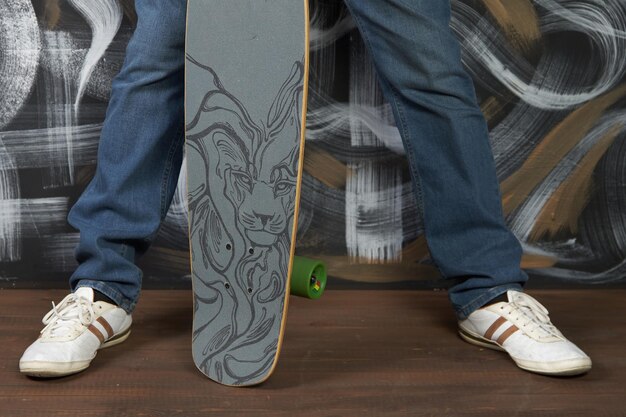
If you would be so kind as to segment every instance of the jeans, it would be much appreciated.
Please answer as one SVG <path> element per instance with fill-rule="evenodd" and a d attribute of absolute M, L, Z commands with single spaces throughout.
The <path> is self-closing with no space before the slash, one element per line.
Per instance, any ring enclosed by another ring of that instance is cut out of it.
<path fill-rule="evenodd" d="M 528 277 L 520 266 L 522 251 L 520 243 L 505 223 L 499 186 L 485 120 L 477 103 L 472 80 L 462 67 L 459 44 L 449 27 L 450 5 L 447 0 L 346 0 L 373 60 L 384 95 L 391 105 L 406 151 L 416 194 L 424 219 L 425 233 L 430 255 L 443 277 L 450 280 L 449 297 L 458 318 L 463 319 L 490 300 L 510 289 L 521 290 Z M 172 200 L 181 163 L 184 139 L 183 93 L 185 10 L 185 0 L 136 0 L 138 26 L 130 41 L 122 70 L 114 80 L 112 95 L 100 142 L 96 175 L 67 216 L 70 224 L 80 230 L 80 242 L 76 250 L 78 267 L 70 279 L 70 287 L 90 286 L 105 294 L 128 312 L 132 311 L 138 298 L 142 273 L 133 263 L 151 244 Z"/>

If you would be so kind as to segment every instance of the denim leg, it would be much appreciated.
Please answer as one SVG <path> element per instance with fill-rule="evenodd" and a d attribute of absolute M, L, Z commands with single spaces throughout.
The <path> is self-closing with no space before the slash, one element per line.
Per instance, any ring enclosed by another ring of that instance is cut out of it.
<path fill-rule="evenodd" d="M 391 104 L 404 144 L 424 217 L 425 233 L 431 257 L 444 277 L 451 280 L 449 296 L 458 318 L 462 319 L 491 299 L 511 288 L 520 290 L 529 277 L 520 267 L 522 251 L 521 244 L 505 223 L 499 186 L 485 120 L 479 108 L 471 78 L 462 66 L 459 43 L 449 26 L 450 6 L 449 0 L 345 0 L 371 54 L 385 96 Z"/>
<path fill-rule="evenodd" d="M 135 0 L 138 19 L 137 27 L 127 47 L 123 68 L 113 81 L 111 97 L 99 144 L 96 174 L 68 214 L 68 222 L 80 232 L 80 241 L 75 251 L 78 267 L 70 278 L 72 291 L 81 286 L 88 286 L 99 290 L 128 312 L 132 311 L 138 299 L 141 285 L 142 272 L 135 264 L 135 260 L 145 252 L 155 237 L 174 195 L 182 160 L 184 137 L 184 53 L 186 0 Z"/>

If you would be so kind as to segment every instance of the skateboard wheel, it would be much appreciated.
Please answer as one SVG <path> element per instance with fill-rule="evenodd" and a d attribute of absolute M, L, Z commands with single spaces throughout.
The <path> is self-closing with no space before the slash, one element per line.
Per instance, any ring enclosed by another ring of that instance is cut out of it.
<path fill-rule="evenodd" d="M 325 288 L 327 280 L 326 266 L 323 262 L 303 257 L 295 256 L 293 262 L 291 278 L 291 294 L 312 299 L 316 299 L 320 298 Z"/>

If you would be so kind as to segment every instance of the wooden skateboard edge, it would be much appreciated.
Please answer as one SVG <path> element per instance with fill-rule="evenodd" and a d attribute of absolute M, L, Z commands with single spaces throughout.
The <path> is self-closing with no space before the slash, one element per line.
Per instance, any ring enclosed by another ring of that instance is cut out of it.
<path fill-rule="evenodd" d="M 250 384 L 230 384 L 215 380 L 201 370 L 194 358 L 193 362 L 198 371 L 212 381 L 225 386 L 240 388 L 257 386 L 268 380 L 275 370 L 281 350 L 286 326 L 287 315 L 290 293 L 291 276 L 295 252 L 302 181 L 304 162 L 304 150 L 306 134 L 306 120 L 307 114 L 310 56 L 310 31 L 309 0 L 302 0 L 304 4 L 304 28 L 305 32 L 304 41 L 304 67 L 302 101 L 300 143 L 298 173 L 296 183 L 296 199 L 294 207 L 294 214 L 290 252 L 290 259 L 286 278 L 285 293 L 281 324 L 275 356 L 271 367 L 263 378 Z M 188 220 L 188 237 L 190 252 L 189 260 L 190 264 L 190 273 L 192 289 L 192 304 L 195 299 L 195 290 L 193 274 L 193 260 L 191 255 L 192 245 L 191 222 Z M 185 67 L 188 48 L 188 27 L 190 7 L 187 7 L 186 14 L 185 47 Z M 185 202 L 188 210 L 189 183 L 187 174 Z M 193 324 L 195 320 L 195 309 L 194 311 L 191 325 L 192 329 L 191 341 L 193 345 Z M 187 102 L 187 87 L 183 91 L 185 107 Z M 185 131 L 187 126 L 187 112 L 185 109 L 184 114 Z M 184 75 L 184 84 L 186 87 L 187 72 L 185 68 Z M 186 145 L 188 135 L 184 134 L 184 144 Z"/>
<path fill-rule="evenodd" d="M 188 222 L 188 242 L 189 248 L 190 278 L 192 289 L 192 309 L 191 332 L 191 345 L 193 345 L 193 335 L 195 316 L 195 291 L 193 273 L 192 242 L 191 224 L 189 206 L 189 189 L 188 160 L 185 166 L 186 171 L 185 198 L 185 202 L 187 210 Z M 188 2 L 185 14 L 185 39 L 184 58 L 183 91 L 184 109 L 183 113 L 185 135 L 184 133 L 184 147 L 186 153 L 187 140 L 187 136 L 186 132 L 188 123 L 187 116 L 187 64 L 188 42 L 188 34 L 189 10 L 190 8 Z M 192 355 L 192 361 L 197 370 L 204 375 L 204 374 L 193 357 L 193 352 Z"/>

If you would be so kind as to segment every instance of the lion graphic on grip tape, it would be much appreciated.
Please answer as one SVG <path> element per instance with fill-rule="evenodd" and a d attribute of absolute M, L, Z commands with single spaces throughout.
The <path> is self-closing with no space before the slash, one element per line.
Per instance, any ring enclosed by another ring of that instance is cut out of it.
<path fill-rule="evenodd" d="M 225 372 L 234 380 L 246 380 L 252 376 L 240 373 L 239 368 L 248 368 L 251 361 L 258 362 L 260 371 L 270 365 L 277 344 L 272 327 L 281 323 L 268 313 L 255 318 L 255 312 L 266 311 L 257 304 L 284 302 L 285 284 L 278 274 L 287 275 L 295 204 L 294 194 L 297 183 L 299 156 L 304 68 L 302 61 L 295 62 L 290 72 L 267 106 L 262 117 L 254 118 L 244 102 L 228 91 L 212 68 L 187 55 L 189 66 L 206 80 L 207 92 L 188 108 L 186 129 L 187 133 L 188 163 L 193 160 L 193 179 L 189 177 L 190 238 L 199 243 L 200 253 L 194 253 L 194 275 L 203 283 L 202 288 L 195 288 L 197 303 L 211 304 L 211 314 L 194 325 L 194 338 L 203 337 L 202 365 L 220 377 Z M 266 347 L 254 358 L 240 358 L 236 348 L 263 341 L 267 335 Z M 224 309 L 230 310 L 229 322 L 223 322 Z M 278 265 L 279 271 L 274 270 L 267 265 Z"/>

